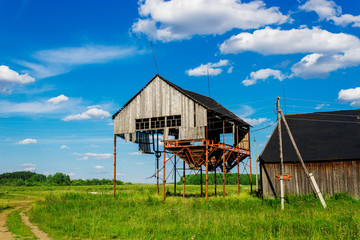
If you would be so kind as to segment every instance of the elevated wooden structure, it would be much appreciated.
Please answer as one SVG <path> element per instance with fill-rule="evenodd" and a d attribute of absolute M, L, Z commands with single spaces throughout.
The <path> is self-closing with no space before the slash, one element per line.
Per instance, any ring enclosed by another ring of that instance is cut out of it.
<path fill-rule="evenodd" d="M 144 153 L 155 153 L 157 165 L 161 154 L 159 150 L 159 140 L 162 135 L 164 146 L 162 153 L 163 157 L 163 195 L 165 200 L 165 164 L 176 155 L 187 164 L 189 169 L 201 169 L 204 165 L 206 173 L 220 168 L 225 180 L 225 173 L 229 171 L 250 155 L 250 140 L 249 131 L 250 125 L 211 98 L 194 92 L 183 89 L 160 76 L 156 75 L 132 98 L 113 116 L 114 122 L 114 141 L 116 145 L 116 136 L 135 143 L 139 144 L 139 149 Z M 114 152 L 114 170 L 116 166 L 116 152 Z M 165 152 L 171 152 L 172 156 L 166 158 Z M 157 183 L 159 180 L 159 167 L 157 167 Z M 206 196 L 208 196 L 208 191 L 206 186 Z M 225 184 L 223 192 L 225 197 Z"/>

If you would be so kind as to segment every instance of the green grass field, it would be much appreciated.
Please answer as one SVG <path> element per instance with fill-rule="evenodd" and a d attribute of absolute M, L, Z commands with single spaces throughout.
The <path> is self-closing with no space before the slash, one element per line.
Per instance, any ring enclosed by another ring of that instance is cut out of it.
<path fill-rule="evenodd" d="M 53 239 L 360 239 L 360 202 L 344 195 L 339 195 L 335 198 L 327 198 L 328 209 L 323 209 L 318 200 L 311 196 L 288 197 L 284 212 L 280 210 L 280 200 L 263 200 L 249 194 L 249 187 L 243 186 L 241 195 L 237 195 L 237 186 L 227 186 L 227 197 L 222 199 L 222 191 L 218 191 L 218 197 L 214 196 L 213 186 L 210 186 L 211 196 L 207 200 L 200 197 L 200 186 L 187 186 L 186 190 L 189 197 L 184 199 L 180 196 L 172 196 L 173 186 L 167 185 L 167 200 L 163 202 L 161 196 L 157 196 L 155 192 L 155 185 L 135 184 L 118 186 L 117 195 L 113 200 L 111 186 L 47 187 L 0 187 L 0 192 L 9 192 L 0 196 L 0 204 L 14 206 L 15 202 L 28 200 L 35 201 L 35 205 L 29 213 L 30 220 L 35 223 Z M 181 186 L 178 186 L 178 194 L 181 194 Z"/>

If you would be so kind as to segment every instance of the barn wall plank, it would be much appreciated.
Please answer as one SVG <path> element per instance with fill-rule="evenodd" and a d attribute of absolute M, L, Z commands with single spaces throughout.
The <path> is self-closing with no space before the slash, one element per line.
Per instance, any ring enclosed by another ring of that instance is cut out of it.
<path fill-rule="evenodd" d="M 309 172 L 314 174 L 315 179 L 317 182 L 322 193 L 331 196 L 337 193 L 348 193 L 355 197 L 359 197 L 360 187 L 359 189 L 360 171 L 360 160 L 355 161 L 339 161 L 327 162 L 305 163 L 306 166 Z M 307 178 L 300 164 L 301 163 L 285 163 L 285 173 L 293 175 L 291 179 L 285 182 L 285 194 L 295 195 L 296 194 L 307 194 L 312 193 L 310 182 Z M 278 197 L 280 194 L 280 185 L 279 180 L 274 176 L 279 174 L 279 164 L 266 164 L 265 162 L 262 172 L 263 176 L 262 183 L 263 192 L 264 196 L 273 196 L 272 189 L 268 186 L 272 185 Z"/>

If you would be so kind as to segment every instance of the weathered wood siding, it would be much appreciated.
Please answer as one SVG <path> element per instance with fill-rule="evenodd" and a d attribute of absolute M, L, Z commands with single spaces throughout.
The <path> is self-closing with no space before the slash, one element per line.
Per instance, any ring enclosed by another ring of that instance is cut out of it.
<path fill-rule="evenodd" d="M 306 166 L 309 172 L 313 174 L 322 193 L 330 196 L 336 193 L 347 193 L 359 199 L 360 187 L 360 160 L 357 161 L 335 161 L 327 162 L 305 163 Z M 306 176 L 300 163 L 286 163 L 284 166 L 284 174 L 288 175 L 289 174 L 293 176 L 289 180 L 285 180 L 285 194 L 291 195 L 312 193 L 310 183 Z M 261 164 L 262 190 L 265 197 L 269 197 L 280 196 L 280 182 L 276 175 L 279 175 L 280 169 L 280 164 Z"/>
<path fill-rule="evenodd" d="M 114 120 L 114 134 L 125 134 L 125 139 L 129 140 L 129 134 L 132 134 L 136 132 L 135 125 L 135 119 L 181 115 L 181 127 L 179 127 L 179 140 L 196 139 L 205 139 L 205 126 L 207 126 L 207 110 L 203 107 L 187 97 L 159 78 L 157 77 L 135 98 L 118 114 Z M 164 128 L 164 140 L 167 140 L 168 129 Z M 196 113 L 196 124 L 194 121 L 194 116 Z"/>

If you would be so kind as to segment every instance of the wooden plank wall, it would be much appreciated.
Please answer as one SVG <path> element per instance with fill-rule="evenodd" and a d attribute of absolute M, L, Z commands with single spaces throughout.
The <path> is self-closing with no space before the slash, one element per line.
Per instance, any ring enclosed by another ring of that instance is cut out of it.
<path fill-rule="evenodd" d="M 336 193 L 347 193 L 359 199 L 360 185 L 359 183 L 360 179 L 360 160 L 356 161 L 335 161 L 327 162 L 305 163 L 306 166 L 309 172 L 313 174 L 322 193 L 330 196 Z M 284 163 L 284 174 L 288 175 L 288 174 L 292 175 L 291 179 L 285 181 L 285 194 L 293 195 L 298 194 L 305 194 L 312 193 L 310 183 L 306 176 L 300 163 Z M 269 197 L 280 196 L 280 180 L 274 176 L 279 175 L 280 169 L 280 164 L 261 164 L 262 181 L 262 190 L 265 197 Z"/>
<path fill-rule="evenodd" d="M 114 120 L 114 134 L 125 134 L 125 138 L 128 142 L 129 134 L 135 133 L 135 119 L 169 116 L 174 115 L 181 115 L 181 127 L 179 127 L 179 140 L 198 139 L 205 139 L 205 126 L 207 126 L 207 109 L 198 104 L 159 78 L 158 76 L 128 105 L 118 114 Z M 167 135 L 168 129 L 165 129 L 164 140 L 167 140 Z M 194 110 L 196 114 L 196 127 L 194 123 Z"/>

